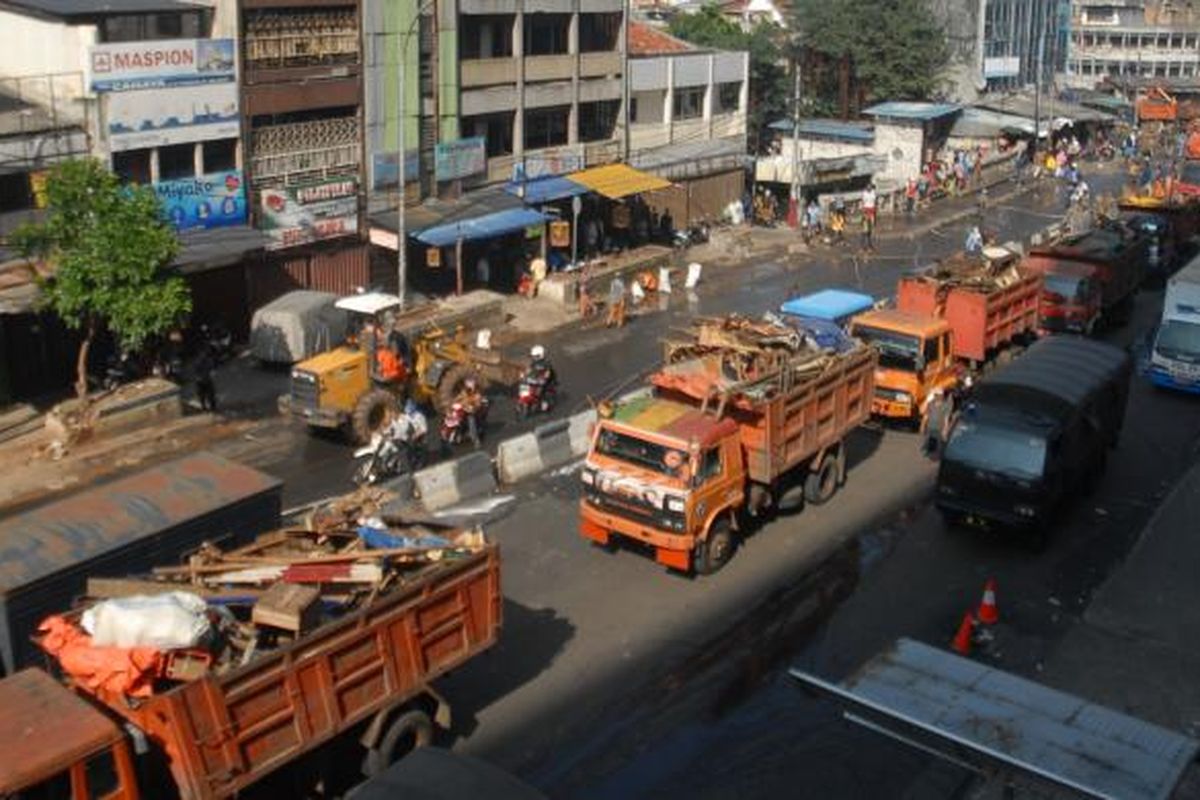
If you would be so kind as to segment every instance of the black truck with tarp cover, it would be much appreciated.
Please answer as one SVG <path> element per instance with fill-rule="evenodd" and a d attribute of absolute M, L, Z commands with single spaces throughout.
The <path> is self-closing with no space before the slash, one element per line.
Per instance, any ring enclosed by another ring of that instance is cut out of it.
<path fill-rule="evenodd" d="M 936 504 L 948 522 L 1026 529 L 1044 538 L 1046 528 L 1065 497 L 1074 491 L 1091 487 L 1104 472 L 1108 449 L 1116 445 L 1123 422 L 1133 361 L 1125 350 L 1079 337 L 1055 337 L 1039 341 L 1020 358 L 985 377 L 974 388 L 951 427 L 938 472 Z"/>

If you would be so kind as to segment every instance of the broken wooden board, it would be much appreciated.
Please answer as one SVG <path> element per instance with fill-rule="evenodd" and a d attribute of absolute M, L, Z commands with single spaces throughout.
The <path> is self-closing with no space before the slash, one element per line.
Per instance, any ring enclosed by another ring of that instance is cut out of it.
<path fill-rule="evenodd" d="M 309 630 L 319 622 L 320 602 L 320 591 L 316 587 L 285 583 L 277 583 L 263 593 L 254 606 L 251 616 L 252 623 L 299 633 Z"/>

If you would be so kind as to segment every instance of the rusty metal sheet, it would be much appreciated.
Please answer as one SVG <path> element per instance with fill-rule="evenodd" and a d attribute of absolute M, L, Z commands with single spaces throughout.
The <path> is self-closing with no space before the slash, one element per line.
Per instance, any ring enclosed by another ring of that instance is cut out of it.
<path fill-rule="evenodd" d="M 281 486 L 279 480 L 211 453 L 203 452 L 158 465 L 0 521 L 0 595 L 45 577 L 62 568 L 105 553 L 126 544 Z"/>

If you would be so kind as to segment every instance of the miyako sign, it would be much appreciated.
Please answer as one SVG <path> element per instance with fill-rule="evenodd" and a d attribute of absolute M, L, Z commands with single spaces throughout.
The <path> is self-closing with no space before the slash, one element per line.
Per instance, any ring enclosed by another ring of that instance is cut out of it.
<path fill-rule="evenodd" d="M 235 77 L 234 39 L 184 39 L 172 40 L 99 44 L 92 47 L 89 54 L 88 86 L 92 92 L 107 92 L 233 81 Z"/>

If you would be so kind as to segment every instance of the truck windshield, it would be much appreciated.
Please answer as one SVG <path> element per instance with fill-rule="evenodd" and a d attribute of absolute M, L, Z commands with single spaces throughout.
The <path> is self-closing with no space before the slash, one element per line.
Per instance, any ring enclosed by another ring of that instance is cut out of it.
<path fill-rule="evenodd" d="M 914 336 L 869 326 L 856 325 L 853 333 L 875 347 L 880 353 L 880 366 L 902 370 L 915 371 L 917 355 L 920 351 L 920 340 Z"/>
<path fill-rule="evenodd" d="M 668 447 L 608 429 L 603 429 L 598 437 L 596 449 L 602 455 L 619 460 L 672 477 L 684 479 L 689 457 L 684 451 Z"/>
<path fill-rule="evenodd" d="M 1044 276 L 1044 292 L 1048 295 L 1055 296 L 1059 301 L 1074 302 L 1080 302 L 1085 299 L 1087 286 L 1085 280 L 1079 277 L 1053 274 L 1049 273 Z"/>
<path fill-rule="evenodd" d="M 1180 320 L 1168 320 L 1160 327 L 1155 344 L 1155 351 L 1165 358 L 1179 358 L 1191 361 L 1200 359 L 1200 325 Z"/>
<path fill-rule="evenodd" d="M 1039 478 L 1042 474 L 1046 451 L 1045 440 L 1026 431 L 1014 430 L 960 420 L 953 430 L 946 446 L 945 459 L 949 461 L 1015 478 Z"/>

